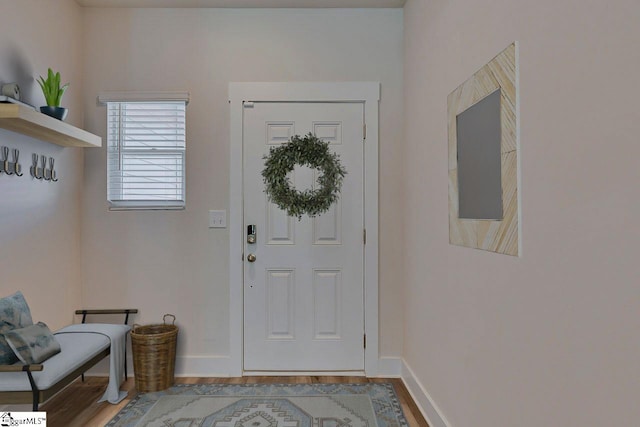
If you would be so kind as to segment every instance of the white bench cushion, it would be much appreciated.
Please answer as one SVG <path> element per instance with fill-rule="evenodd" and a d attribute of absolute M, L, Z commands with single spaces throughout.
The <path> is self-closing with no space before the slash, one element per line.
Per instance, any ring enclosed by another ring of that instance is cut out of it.
<path fill-rule="evenodd" d="M 61 347 L 61 352 L 43 362 L 44 371 L 37 371 L 32 373 L 37 386 L 39 390 L 45 390 L 51 387 L 80 366 L 110 346 L 110 340 L 107 336 L 95 333 L 70 333 L 54 335 Z M 0 391 L 32 391 L 26 372 L 7 372 L 0 374 Z"/>

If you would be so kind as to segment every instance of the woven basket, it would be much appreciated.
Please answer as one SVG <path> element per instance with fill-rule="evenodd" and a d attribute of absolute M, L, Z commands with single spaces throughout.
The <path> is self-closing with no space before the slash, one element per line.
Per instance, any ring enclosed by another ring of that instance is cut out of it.
<path fill-rule="evenodd" d="M 135 381 L 135 385 L 138 392 L 152 392 L 164 390 L 174 385 L 174 376 L 178 328 L 175 324 L 175 316 L 167 313 L 163 318 L 163 324 L 155 324 L 143 326 L 134 325 L 131 335 Z M 173 317 L 173 323 L 170 325 L 166 323 L 166 317 Z"/>

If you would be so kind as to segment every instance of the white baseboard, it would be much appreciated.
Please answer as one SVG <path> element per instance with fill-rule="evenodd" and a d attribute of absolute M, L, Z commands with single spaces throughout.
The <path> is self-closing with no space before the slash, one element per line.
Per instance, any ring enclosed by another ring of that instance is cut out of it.
<path fill-rule="evenodd" d="M 181 377 L 229 377 L 230 367 L 230 358 L 227 356 L 185 356 L 176 358 L 176 371 L 175 375 Z"/>
<path fill-rule="evenodd" d="M 365 376 L 364 371 L 243 371 L 242 375 L 245 376 L 353 376 L 357 377 L 361 376 Z"/>
<path fill-rule="evenodd" d="M 88 370 L 85 373 L 86 376 L 95 377 L 109 377 L 109 357 L 106 357 Z M 130 357 L 131 356 L 127 355 L 128 361 L 128 376 L 133 376 L 133 370 Z"/>
<path fill-rule="evenodd" d="M 228 356 L 178 356 L 176 359 L 175 376 L 180 377 L 229 377 L 230 365 Z M 108 376 L 109 370 L 109 358 L 107 357 L 85 373 L 89 376 Z M 128 369 L 128 376 L 133 378 L 134 374 L 133 364 L 130 354 L 127 355 Z"/>
<path fill-rule="evenodd" d="M 451 427 L 451 426 L 425 388 L 417 378 L 412 370 L 404 359 L 402 359 L 402 373 L 401 377 L 406 387 L 428 423 L 430 427 Z"/>
<path fill-rule="evenodd" d="M 399 357 L 380 357 L 378 361 L 378 377 L 395 378 L 401 377 L 402 371 L 402 359 Z"/>

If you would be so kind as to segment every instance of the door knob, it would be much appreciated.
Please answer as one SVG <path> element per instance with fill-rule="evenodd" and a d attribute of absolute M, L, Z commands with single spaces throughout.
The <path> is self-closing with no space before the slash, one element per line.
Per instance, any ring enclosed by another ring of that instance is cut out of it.
<path fill-rule="evenodd" d="M 255 262 L 256 261 L 256 257 L 253 253 L 249 253 L 247 257 L 247 261 L 251 262 Z"/>

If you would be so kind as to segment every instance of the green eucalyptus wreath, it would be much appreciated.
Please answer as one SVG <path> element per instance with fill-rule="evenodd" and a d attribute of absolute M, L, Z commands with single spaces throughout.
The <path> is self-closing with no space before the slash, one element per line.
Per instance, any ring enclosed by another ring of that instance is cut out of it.
<path fill-rule="evenodd" d="M 309 132 L 304 138 L 297 135 L 293 136 L 290 141 L 277 147 L 270 149 L 269 155 L 264 157 L 265 161 L 265 167 L 262 172 L 263 179 L 266 186 L 265 191 L 269 199 L 290 216 L 295 216 L 300 220 L 304 214 L 314 217 L 328 210 L 339 197 L 341 187 L 346 171 L 340 162 L 338 155 L 330 151 L 328 143 L 321 140 Z M 287 177 L 288 173 L 294 169 L 295 165 L 305 165 L 323 172 L 317 180 L 318 188 L 306 190 L 302 192 L 295 189 Z"/>

